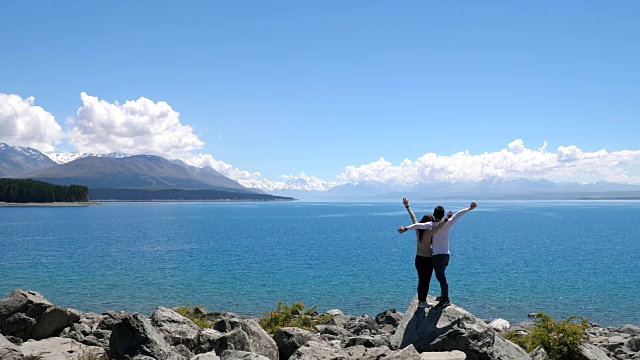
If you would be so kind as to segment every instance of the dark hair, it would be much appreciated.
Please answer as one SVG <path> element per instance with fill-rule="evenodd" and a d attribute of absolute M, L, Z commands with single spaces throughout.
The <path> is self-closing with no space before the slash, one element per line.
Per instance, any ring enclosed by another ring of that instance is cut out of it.
<path fill-rule="evenodd" d="M 444 217 L 445 213 L 445 209 L 441 206 L 437 206 L 434 210 L 433 215 L 435 218 L 436 219 L 441 219 Z"/>
<path fill-rule="evenodd" d="M 420 221 L 420 223 L 423 223 L 435 221 L 434 217 L 430 214 L 425 214 Z M 425 231 L 424 229 L 419 229 L 418 231 L 419 239 L 420 243 L 422 240 L 422 238 Z"/>

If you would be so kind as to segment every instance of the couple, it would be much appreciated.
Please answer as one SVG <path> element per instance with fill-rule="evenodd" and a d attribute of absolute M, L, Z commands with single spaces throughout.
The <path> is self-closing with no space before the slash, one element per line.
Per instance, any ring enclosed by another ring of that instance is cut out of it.
<path fill-rule="evenodd" d="M 403 197 L 403 202 L 412 220 L 413 224 L 406 227 L 399 226 L 398 232 L 402 234 L 408 230 L 416 230 L 417 238 L 417 254 L 415 260 L 415 266 L 418 273 L 418 296 L 420 308 L 426 308 L 430 306 L 427 302 L 427 298 L 432 272 L 435 270 L 436 277 L 441 286 L 441 296 L 435 299 L 439 301 L 435 308 L 443 308 L 451 304 L 448 292 L 448 285 L 445 274 L 446 268 L 449 262 L 449 237 L 450 229 L 460 217 L 473 209 L 478 205 L 474 202 L 470 203 L 470 207 L 459 211 L 454 215 L 450 210 L 445 218 L 445 209 L 441 206 L 437 206 L 434 210 L 433 215 L 429 214 L 425 215 L 419 223 L 409 205 L 409 200 Z"/>

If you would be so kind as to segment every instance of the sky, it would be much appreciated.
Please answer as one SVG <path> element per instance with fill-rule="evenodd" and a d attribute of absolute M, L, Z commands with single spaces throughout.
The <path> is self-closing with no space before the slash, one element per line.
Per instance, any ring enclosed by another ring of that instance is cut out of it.
<path fill-rule="evenodd" d="M 406 184 L 440 180 L 471 181 L 489 177 L 522 177 L 569 181 L 610 181 L 640 184 L 640 29 L 638 1 L 500 1 L 405 1 L 392 3 L 380 1 L 245 1 L 99 1 L 0 1 L 0 142 L 33 147 L 45 152 L 122 152 L 179 158 L 195 166 L 210 166 L 246 185 L 273 189 L 301 176 L 322 185 L 348 182 L 377 181 Z"/>

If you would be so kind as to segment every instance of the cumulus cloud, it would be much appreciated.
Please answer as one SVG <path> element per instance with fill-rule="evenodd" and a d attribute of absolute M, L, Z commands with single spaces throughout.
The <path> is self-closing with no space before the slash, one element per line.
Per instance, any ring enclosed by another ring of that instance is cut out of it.
<path fill-rule="evenodd" d="M 374 181 L 404 185 L 442 181 L 453 182 L 475 181 L 490 178 L 542 178 L 556 180 L 570 180 L 585 176 L 612 181 L 637 182 L 638 178 L 625 173 L 625 168 L 640 161 L 640 150 L 627 150 L 612 152 L 601 150 L 593 152 L 586 152 L 574 145 L 558 147 L 556 154 L 547 150 L 547 143 L 536 150 L 525 148 L 523 140 L 519 139 L 508 144 L 507 148 L 496 152 L 473 155 L 466 151 L 447 156 L 428 153 L 413 161 L 406 159 L 396 166 L 382 158 L 369 164 L 358 166 L 348 166 L 338 177 L 341 182 L 352 183 L 363 181 Z"/>
<path fill-rule="evenodd" d="M 11 145 L 27 146 L 32 147 L 45 152 L 52 151 L 63 135 L 61 127 L 56 121 L 53 115 L 46 111 L 41 106 L 34 106 L 34 97 L 23 98 L 18 95 L 0 93 L 0 142 L 5 142 Z"/>
<path fill-rule="evenodd" d="M 210 154 L 198 153 L 200 154 L 182 153 L 177 158 L 192 166 L 203 168 L 207 166 L 211 167 L 222 174 L 230 178 L 239 182 L 245 187 L 253 181 L 257 181 L 261 175 L 259 172 L 250 172 L 245 170 L 241 170 L 221 160 L 216 159 Z"/>
<path fill-rule="evenodd" d="M 127 101 L 123 104 L 106 102 L 83 92 L 80 97 L 84 105 L 78 109 L 76 119 L 71 121 L 72 128 L 68 133 L 69 142 L 76 147 L 78 151 L 93 153 L 120 152 L 134 154 L 148 154 L 178 158 L 182 154 L 201 148 L 204 143 L 195 135 L 191 126 L 182 124 L 178 113 L 166 102 L 154 102 L 146 98 L 142 97 L 137 100 Z"/>

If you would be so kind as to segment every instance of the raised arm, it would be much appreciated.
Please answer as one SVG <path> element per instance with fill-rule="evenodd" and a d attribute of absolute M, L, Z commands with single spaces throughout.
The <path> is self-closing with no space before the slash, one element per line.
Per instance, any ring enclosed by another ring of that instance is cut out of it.
<path fill-rule="evenodd" d="M 468 208 L 461 210 L 452 215 L 449 221 L 450 222 L 452 226 L 459 218 L 467 213 L 477 207 L 477 204 L 474 202 L 472 202 Z"/>
<path fill-rule="evenodd" d="M 418 222 L 416 217 L 409 205 L 409 201 L 407 198 L 403 198 L 403 203 L 409 214 L 412 220 L 412 224 L 414 224 Z"/>
<path fill-rule="evenodd" d="M 409 230 L 416 230 L 421 229 L 425 230 L 430 229 L 436 226 L 436 223 L 432 222 L 427 222 L 425 223 L 415 223 L 406 227 L 401 226 L 397 229 L 399 233 L 403 233 Z"/>

